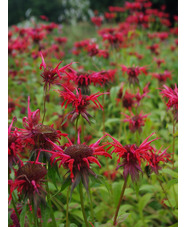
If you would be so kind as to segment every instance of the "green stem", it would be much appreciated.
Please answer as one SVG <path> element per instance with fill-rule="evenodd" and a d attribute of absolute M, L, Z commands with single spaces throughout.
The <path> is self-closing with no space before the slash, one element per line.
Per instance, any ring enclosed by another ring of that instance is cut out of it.
<path fill-rule="evenodd" d="M 68 214 L 69 202 L 69 198 L 70 186 L 68 187 L 67 196 L 67 200 L 66 204 L 67 202 L 66 213 L 66 227 L 68 227 Z"/>
<path fill-rule="evenodd" d="M 81 134 L 81 141 L 84 141 L 84 127 L 85 129 L 84 124 L 84 118 L 82 116 L 82 122 L 81 127 L 82 125 Z"/>
<path fill-rule="evenodd" d="M 103 119 L 103 134 L 105 134 L 105 105 L 104 107 L 105 104 L 104 99 L 104 95 L 102 95 L 102 99 L 103 111 L 102 117 Z"/>
<path fill-rule="evenodd" d="M 32 203 L 32 210 L 34 222 L 34 226 L 37 227 L 38 227 L 38 222 L 37 215 L 37 211 L 35 210 L 34 203 Z"/>
<path fill-rule="evenodd" d="M 83 198 L 83 196 L 82 183 L 80 180 L 79 187 L 80 199 L 82 211 L 85 223 L 86 227 L 89 227 L 89 224 L 88 224 L 85 212 Z"/>
<path fill-rule="evenodd" d="M 49 195 L 49 191 L 48 180 L 46 182 L 47 199 L 49 206 L 51 216 L 53 225 L 53 227 L 57 227 L 54 215 L 51 202 L 51 199 Z"/>
<path fill-rule="evenodd" d="M 89 197 L 90 201 L 90 205 L 91 215 L 92 221 L 94 221 L 94 214 L 93 207 L 92 196 L 90 188 L 90 185 L 88 185 Z"/>
<path fill-rule="evenodd" d="M 117 207 L 114 218 L 113 224 L 114 226 L 118 223 L 116 223 L 118 214 L 119 212 L 120 207 L 123 197 L 127 184 L 128 176 L 127 178 L 124 182 L 120 197 L 119 202 L 117 206 Z"/>
<path fill-rule="evenodd" d="M 136 134 L 136 142 L 139 147 L 140 144 L 139 137 L 139 133 L 137 129 Z"/>
<path fill-rule="evenodd" d="M 42 123 L 43 124 L 45 116 L 46 110 L 46 102 L 47 90 L 47 86 L 46 89 L 44 87 L 44 112 L 43 116 Z"/>

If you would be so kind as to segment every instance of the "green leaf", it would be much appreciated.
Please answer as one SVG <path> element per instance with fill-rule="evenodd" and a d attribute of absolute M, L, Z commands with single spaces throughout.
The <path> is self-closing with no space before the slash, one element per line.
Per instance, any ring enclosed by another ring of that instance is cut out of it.
<path fill-rule="evenodd" d="M 62 184 L 60 191 L 61 192 L 72 183 L 71 182 L 70 174 L 64 181 Z"/>
<path fill-rule="evenodd" d="M 174 179 L 170 180 L 167 184 L 167 188 L 169 188 L 173 185 L 178 183 L 178 179 Z"/>
<path fill-rule="evenodd" d="M 58 190 L 56 183 L 56 174 L 58 170 L 58 169 L 57 165 L 53 165 L 55 164 L 51 165 L 48 165 L 48 176 L 52 181 L 57 190 Z"/>
<path fill-rule="evenodd" d="M 48 221 L 50 217 L 50 211 L 48 207 L 49 206 L 47 206 L 42 203 L 41 202 L 41 207 L 40 205 L 41 210 L 41 214 L 43 222 L 43 226 L 47 226 Z"/>
<path fill-rule="evenodd" d="M 25 219 L 26 213 L 27 205 L 26 203 L 23 207 L 22 211 L 20 215 L 20 226 L 23 227 L 24 227 Z"/>
<path fill-rule="evenodd" d="M 114 182 L 113 185 L 113 192 L 115 207 L 116 207 L 119 201 L 120 196 L 122 188 L 123 182 Z"/>
<path fill-rule="evenodd" d="M 165 168 L 160 171 L 163 173 L 168 174 L 173 177 L 176 178 L 178 178 L 178 173 L 172 170 L 172 169 Z"/>
<path fill-rule="evenodd" d="M 178 223 L 176 223 L 170 226 L 168 227 L 178 227 Z"/>
<path fill-rule="evenodd" d="M 117 224 L 124 222 L 126 220 L 130 213 L 128 213 L 120 215 L 117 219 Z"/>
<path fill-rule="evenodd" d="M 144 184 L 146 185 L 142 185 L 139 190 L 140 191 L 153 192 L 155 191 L 155 186 L 153 185 Z"/>
<path fill-rule="evenodd" d="M 103 176 L 99 175 L 96 176 L 98 177 L 95 177 L 91 175 L 90 177 L 91 177 L 92 182 L 97 182 L 95 183 L 103 184 L 107 189 L 110 194 L 111 188 L 109 187 L 111 187 L 108 183 Z"/>
<path fill-rule="evenodd" d="M 142 197 L 139 199 L 139 203 L 138 204 L 140 211 L 144 211 L 143 210 L 145 207 L 149 202 L 152 196 L 152 194 L 148 194 L 150 193 L 146 194 Z"/>
<path fill-rule="evenodd" d="M 110 95 L 111 101 L 114 105 L 116 102 L 116 98 L 120 88 L 119 86 L 115 87 L 112 87 L 110 90 Z"/>

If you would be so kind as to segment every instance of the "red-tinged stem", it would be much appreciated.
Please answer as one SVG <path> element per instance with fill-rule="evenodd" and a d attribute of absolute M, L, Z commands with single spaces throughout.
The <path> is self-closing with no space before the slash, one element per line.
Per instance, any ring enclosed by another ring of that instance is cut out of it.
<path fill-rule="evenodd" d="M 128 176 L 124 182 L 120 197 L 119 202 L 117 206 L 116 212 L 115 213 L 113 225 L 115 225 L 113 226 L 117 225 L 117 218 L 119 211 L 120 207 L 124 194 L 127 184 Z"/>
<path fill-rule="evenodd" d="M 83 198 L 83 196 L 82 183 L 80 180 L 79 187 L 80 199 L 82 211 L 85 223 L 86 227 L 89 227 L 89 225 L 87 221 L 87 218 L 85 212 Z"/>
<path fill-rule="evenodd" d="M 66 204 L 67 202 L 66 213 L 66 227 L 68 227 L 68 214 L 69 202 L 69 198 L 70 186 L 68 187 L 67 196 L 67 200 Z"/>
<path fill-rule="evenodd" d="M 88 183 L 88 188 L 89 194 L 90 204 L 91 216 L 92 220 L 91 220 L 93 223 L 94 219 L 94 214 L 93 207 L 92 196 L 90 188 L 90 186 Z"/>
<path fill-rule="evenodd" d="M 75 133 L 75 142 L 77 142 L 78 134 L 78 126 L 79 114 L 76 120 Z"/>

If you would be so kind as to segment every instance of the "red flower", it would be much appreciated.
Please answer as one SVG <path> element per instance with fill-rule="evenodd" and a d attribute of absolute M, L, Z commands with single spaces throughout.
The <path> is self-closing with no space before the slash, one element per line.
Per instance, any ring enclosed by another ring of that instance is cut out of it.
<path fill-rule="evenodd" d="M 80 141 L 79 136 L 79 132 L 78 135 L 78 143 L 76 144 L 72 144 L 71 140 L 69 138 L 69 143 L 65 145 L 68 147 L 64 150 L 63 149 L 52 142 L 51 143 L 53 144 L 55 151 L 47 151 L 52 154 L 51 161 L 55 163 L 59 161 L 59 168 L 62 164 L 64 166 L 62 167 L 69 169 L 70 174 L 70 178 L 71 178 L 73 183 L 72 186 L 72 191 L 79 183 L 81 179 L 86 189 L 87 191 L 88 189 L 88 178 L 89 174 L 95 176 L 96 178 L 96 175 L 92 170 L 90 167 L 92 163 L 96 163 L 101 169 L 101 165 L 97 159 L 97 155 L 99 155 L 107 157 L 112 158 L 111 155 L 106 152 L 105 153 L 104 147 L 107 146 L 107 143 L 101 146 L 99 146 L 100 141 L 106 136 L 107 135 L 105 135 L 95 143 L 88 146 L 85 143 L 81 144 Z"/>
<path fill-rule="evenodd" d="M 85 49 L 88 51 L 88 55 L 91 57 L 97 55 L 99 53 L 98 46 L 96 43 L 90 43 L 90 45 L 89 43 Z"/>
<path fill-rule="evenodd" d="M 156 55 L 159 55 L 159 44 L 152 44 L 151 46 L 147 46 L 147 49 L 151 49 L 149 50 Z"/>
<path fill-rule="evenodd" d="M 103 19 L 102 17 L 92 17 L 91 20 L 97 27 L 100 27 L 102 23 Z"/>
<path fill-rule="evenodd" d="M 98 85 L 103 86 L 114 81 L 115 73 L 116 73 L 116 69 L 111 70 L 103 71 L 92 73 L 91 78 L 91 79 L 94 84 L 95 85 L 100 84 Z"/>
<path fill-rule="evenodd" d="M 157 33 L 157 37 L 162 41 L 163 41 L 168 38 L 169 34 L 166 32 L 159 32 L 161 33 Z"/>
<path fill-rule="evenodd" d="M 44 16 L 46 15 L 42 15 L 39 17 L 43 20 L 48 21 L 48 17 Z"/>
<path fill-rule="evenodd" d="M 42 59 L 42 63 L 40 65 L 40 70 L 41 70 L 43 66 L 44 70 L 42 74 L 41 75 L 42 79 L 43 77 L 43 82 L 45 83 L 44 85 L 44 89 L 48 89 L 47 88 L 48 85 L 50 90 L 50 85 L 55 83 L 58 78 L 61 78 L 60 72 L 65 72 L 66 74 L 66 71 L 65 71 L 73 62 L 59 69 L 59 66 L 62 62 L 59 63 L 54 69 L 50 67 L 47 67 L 43 56 L 41 51 L 40 54 Z"/>
<path fill-rule="evenodd" d="M 98 55 L 100 58 L 102 55 L 103 58 L 108 59 L 109 57 L 109 52 L 106 50 L 99 50 Z"/>
<path fill-rule="evenodd" d="M 39 164 L 34 164 L 28 163 L 19 168 L 16 174 L 16 178 L 14 182 L 10 180 L 9 182 L 10 186 L 10 195 L 9 200 L 11 201 L 12 196 L 12 192 L 17 188 L 17 190 L 19 198 L 23 197 L 29 198 L 37 206 L 40 201 L 44 201 L 45 192 L 42 186 L 43 186 L 44 179 L 46 174 L 47 174 L 47 170 L 43 166 Z"/>
<path fill-rule="evenodd" d="M 135 104 L 135 100 L 133 99 L 134 97 L 134 95 L 130 93 L 126 90 L 125 95 L 123 97 L 122 101 L 123 107 L 128 108 L 126 109 L 131 109 L 134 105 Z"/>
<path fill-rule="evenodd" d="M 128 80 L 130 84 L 137 84 L 135 83 L 139 84 L 139 80 L 138 77 L 141 72 L 143 72 L 146 76 L 147 74 L 146 67 L 128 67 L 128 68 L 124 65 L 122 65 L 122 70 L 123 72 L 127 72 L 128 76 Z"/>
<path fill-rule="evenodd" d="M 130 116 L 126 114 L 124 114 L 126 117 L 126 119 L 124 119 L 124 122 L 129 122 L 129 129 L 132 131 L 130 132 L 134 132 L 137 131 L 142 132 L 142 126 L 146 125 L 145 124 L 144 119 L 150 114 L 142 115 L 142 113 L 134 115 L 131 111 L 131 116 Z"/>
<path fill-rule="evenodd" d="M 164 59 L 160 59 L 154 58 L 154 61 L 157 63 L 158 69 L 162 63 L 165 63 L 165 60 Z"/>
<path fill-rule="evenodd" d="M 140 90 L 139 87 L 135 96 L 138 107 L 140 105 L 140 101 L 145 97 L 150 97 L 146 95 L 148 94 L 146 93 L 149 93 L 149 89 L 148 88 L 150 83 L 151 82 L 147 83 L 145 87 L 144 86 L 142 94 L 140 94 Z"/>
<path fill-rule="evenodd" d="M 173 89 L 165 85 L 163 85 L 164 89 L 161 89 L 160 95 L 161 93 L 163 98 L 164 97 L 168 98 L 168 102 L 166 104 L 168 108 L 173 108 L 173 110 L 174 116 L 177 121 L 178 117 L 178 89 L 176 84 L 175 83 L 175 88 Z"/>
<path fill-rule="evenodd" d="M 56 37 L 54 38 L 59 44 L 63 44 L 67 42 L 67 38 L 65 37 Z"/>
<path fill-rule="evenodd" d="M 13 132 L 12 129 L 12 128 L 14 121 L 17 119 L 14 117 L 8 129 L 8 164 L 9 168 L 12 168 L 12 166 L 18 164 L 19 166 L 19 168 L 22 164 L 22 162 L 20 158 L 20 153 L 23 149 L 23 145 L 22 145 L 20 137 L 20 133 L 19 133 L 16 128 Z"/>
<path fill-rule="evenodd" d="M 106 178 L 111 179 L 113 181 L 114 181 L 118 172 L 115 170 L 109 170 L 107 171 L 106 171 L 103 173 L 105 177 L 106 175 Z"/>
<path fill-rule="evenodd" d="M 25 129 L 18 129 L 20 130 L 22 134 L 21 137 L 27 145 L 31 145 L 32 142 L 32 146 L 35 145 L 35 149 L 43 148 L 48 149 L 46 148 L 50 149 L 51 148 L 51 144 L 47 141 L 47 138 L 54 142 L 60 142 L 57 140 L 61 138 L 61 135 L 66 135 L 68 134 L 63 134 L 59 131 L 56 131 L 52 126 L 44 125 L 40 123 L 39 124 L 40 116 L 40 111 L 39 109 L 35 110 L 37 111 L 31 112 L 30 107 L 30 97 L 28 97 L 28 117 L 24 117 L 23 120 L 23 125 Z"/>
<path fill-rule="evenodd" d="M 161 148 L 158 150 L 155 149 L 151 150 L 149 157 L 150 155 L 149 160 L 149 164 L 151 168 L 151 170 L 157 174 L 158 174 L 158 171 L 162 168 L 159 166 L 160 162 L 166 163 L 166 162 L 170 161 L 170 157 L 171 155 L 167 153 L 167 149 L 169 148 L 167 148 L 162 152 L 161 153 Z"/>
<path fill-rule="evenodd" d="M 62 85 L 66 91 L 62 91 L 58 90 L 58 92 L 60 95 L 64 100 L 62 104 L 61 105 L 63 108 L 64 104 L 66 109 L 71 102 L 74 109 L 73 111 L 68 114 L 73 116 L 71 116 L 71 121 L 73 121 L 81 114 L 82 117 L 90 124 L 89 117 L 93 117 L 86 111 L 87 107 L 90 103 L 91 100 L 94 104 L 95 104 L 97 108 L 99 108 L 103 109 L 102 105 L 100 103 L 97 98 L 102 95 L 105 94 L 109 94 L 107 93 L 100 93 L 98 92 L 89 96 L 87 95 L 82 95 L 81 90 L 82 89 L 76 89 L 76 94 L 75 94 L 69 90 L 69 89 Z M 66 102 L 66 106 L 65 103 L 65 101 Z"/>
<path fill-rule="evenodd" d="M 148 141 L 148 139 L 155 133 L 153 133 L 143 141 L 139 147 L 135 144 L 130 145 L 126 145 L 124 146 L 111 136 L 110 136 L 113 140 L 114 141 L 110 143 L 111 146 L 107 149 L 109 149 L 114 146 L 114 151 L 113 149 L 112 153 L 116 153 L 119 157 L 117 163 L 118 161 L 118 164 L 121 162 L 123 163 L 119 165 L 118 165 L 117 169 L 120 167 L 123 167 L 124 169 L 123 174 L 125 181 L 130 174 L 132 181 L 134 181 L 138 180 L 139 176 L 139 171 L 141 171 L 142 173 L 141 166 L 141 162 L 144 161 L 148 161 L 148 151 L 150 151 L 153 149 L 150 145 L 153 141 L 158 139 L 158 138 Z"/>
<path fill-rule="evenodd" d="M 166 82 L 167 79 L 169 79 L 167 78 L 172 79 L 171 73 L 169 71 L 165 70 L 164 73 L 152 73 L 152 75 L 153 77 L 158 79 L 159 83 Z"/>
<path fill-rule="evenodd" d="M 116 14 L 115 13 L 111 13 L 105 12 L 105 14 L 104 14 L 106 19 L 110 20 L 116 17 Z"/>

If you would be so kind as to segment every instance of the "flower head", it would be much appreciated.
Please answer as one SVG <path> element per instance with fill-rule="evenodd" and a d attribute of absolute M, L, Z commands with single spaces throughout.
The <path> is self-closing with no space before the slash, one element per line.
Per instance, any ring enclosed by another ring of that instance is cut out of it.
<path fill-rule="evenodd" d="M 141 166 L 141 162 L 143 161 L 147 161 L 148 159 L 148 151 L 150 151 L 153 149 L 151 145 L 150 147 L 151 142 L 158 139 L 158 138 L 148 141 L 148 139 L 155 133 L 153 133 L 148 137 L 138 146 L 135 144 L 126 145 L 124 146 L 117 141 L 117 140 L 110 136 L 113 140 L 114 141 L 110 143 L 111 145 L 112 146 L 108 148 L 114 147 L 114 149 L 112 152 L 112 153 L 116 153 L 119 157 L 117 163 L 118 161 L 118 165 L 121 161 L 121 163 L 117 168 L 123 167 L 124 169 L 123 174 L 125 181 L 127 178 L 130 174 L 132 181 L 134 181 L 138 180 L 139 176 L 139 171 L 141 171 L 142 173 Z M 122 158 L 122 162 L 121 160 Z"/>
<path fill-rule="evenodd" d="M 40 52 L 40 55 L 42 59 L 42 63 L 40 65 L 40 70 L 41 70 L 43 66 L 44 70 L 41 75 L 41 77 L 43 78 L 44 86 L 44 87 L 46 90 L 48 85 L 50 90 L 50 88 L 51 84 L 55 84 L 56 83 L 58 78 L 62 78 L 61 77 L 60 73 L 63 72 L 67 73 L 66 72 L 65 70 L 73 63 L 71 63 L 59 69 L 59 65 L 63 62 L 61 61 L 54 69 L 50 67 L 47 67 L 46 63 L 45 62 L 44 58 L 42 54 L 42 52 Z"/>
<path fill-rule="evenodd" d="M 152 73 L 152 75 L 153 77 L 158 79 L 159 83 L 165 83 L 169 77 L 169 79 L 172 79 L 171 73 L 169 71 L 165 70 L 164 73 Z"/>
<path fill-rule="evenodd" d="M 167 153 L 167 148 L 162 152 L 161 153 L 161 148 L 158 150 L 155 149 L 151 150 L 151 151 L 149 155 L 149 163 L 151 170 L 157 174 L 158 174 L 158 172 L 162 167 L 160 166 L 160 162 L 165 163 L 169 161 L 170 161 L 170 157 L 171 155 Z"/>
<path fill-rule="evenodd" d="M 66 91 L 62 91 L 58 90 L 58 92 L 60 95 L 64 100 L 61 106 L 64 106 L 64 104 L 66 109 L 71 102 L 74 109 L 73 111 L 68 114 L 71 115 L 71 121 L 73 121 L 80 115 L 90 124 L 89 117 L 93 117 L 87 112 L 87 107 L 90 103 L 91 100 L 97 107 L 98 108 L 104 109 L 98 100 L 98 97 L 104 94 L 109 94 L 107 93 L 96 93 L 89 96 L 87 95 L 82 95 L 81 90 L 82 89 L 76 89 L 76 94 L 75 94 L 69 90 L 69 89 L 62 85 Z M 65 104 L 66 101 L 66 106 Z"/>
<path fill-rule="evenodd" d="M 129 130 L 130 128 L 131 132 L 133 132 L 137 131 L 142 132 L 142 126 L 146 125 L 145 124 L 145 123 L 144 119 L 150 114 L 142 115 L 142 113 L 134 115 L 131 111 L 131 116 L 125 114 L 126 118 L 122 121 L 127 122 L 129 122 Z"/>
<path fill-rule="evenodd" d="M 14 121 L 17 119 L 14 117 L 8 129 L 8 164 L 9 168 L 12 168 L 12 166 L 18 164 L 19 166 L 19 168 L 22 164 L 22 162 L 20 158 L 20 153 L 23 149 L 23 146 L 20 137 L 20 133 L 19 133 L 16 128 L 13 132 L 12 129 L 12 128 Z"/>
<path fill-rule="evenodd" d="M 141 72 L 142 72 L 147 75 L 146 67 L 129 67 L 127 68 L 126 66 L 122 65 L 122 70 L 123 72 L 127 72 L 128 76 L 128 80 L 130 84 L 139 84 L 139 80 L 138 77 Z"/>
<path fill-rule="evenodd" d="M 92 17 L 91 20 L 97 27 L 100 27 L 102 23 L 103 19 L 102 17 Z"/>
<path fill-rule="evenodd" d="M 16 178 L 14 182 L 10 181 L 9 180 L 10 186 L 10 198 L 11 200 L 12 193 L 17 187 L 17 190 L 19 198 L 23 197 L 23 199 L 26 197 L 33 201 L 36 206 L 40 201 L 44 201 L 45 192 L 42 186 L 43 186 L 44 179 L 47 173 L 47 172 L 46 168 L 39 164 L 36 164 L 28 163 L 19 168 L 16 174 Z"/>
<path fill-rule="evenodd" d="M 52 154 L 51 161 L 55 163 L 59 161 L 59 168 L 62 164 L 64 168 L 69 169 L 70 174 L 70 178 L 71 178 L 73 183 L 72 186 L 72 191 L 79 183 L 81 179 L 86 189 L 87 191 L 88 189 L 88 175 L 92 175 L 96 177 L 96 174 L 92 171 L 91 166 L 92 163 L 96 163 L 101 169 L 101 165 L 97 158 L 99 155 L 107 157 L 112 158 L 110 154 L 105 151 L 104 147 L 107 146 L 107 143 L 101 146 L 99 145 L 102 138 L 103 139 L 106 135 L 93 144 L 89 145 L 84 144 L 80 143 L 79 134 L 78 132 L 78 143 L 76 144 L 72 144 L 71 139 L 66 145 L 67 147 L 64 151 L 63 149 L 52 142 L 50 142 L 54 145 L 55 152 L 51 151 L 47 151 Z"/>
<path fill-rule="evenodd" d="M 130 93 L 127 91 L 126 91 L 124 96 L 123 97 L 122 102 L 124 107 L 128 109 L 131 109 L 134 105 L 135 104 L 134 95 Z"/>
<path fill-rule="evenodd" d="M 35 149 L 43 148 L 48 149 L 52 148 L 51 147 L 51 145 L 48 141 L 47 138 L 54 142 L 58 142 L 58 139 L 61 138 L 61 135 L 66 135 L 68 134 L 63 134 L 59 131 L 54 129 L 52 126 L 44 125 L 40 123 L 39 124 L 40 116 L 40 111 L 39 109 L 35 110 L 37 111 L 31 112 L 30 105 L 30 97 L 28 97 L 28 117 L 24 117 L 23 120 L 23 125 L 25 129 L 19 129 L 21 132 L 21 137 L 27 145 L 28 144 L 32 143 L 33 144 Z"/>
<path fill-rule="evenodd" d="M 161 89 L 160 95 L 161 93 L 163 98 L 165 97 L 168 98 L 168 102 L 166 104 L 169 109 L 172 108 L 173 108 L 174 116 L 177 121 L 178 117 L 178 89 L 176 84 L 175 83 L 175 88 L 173 89 L 165 85 L 163 85 L 164 89 Z"/>

